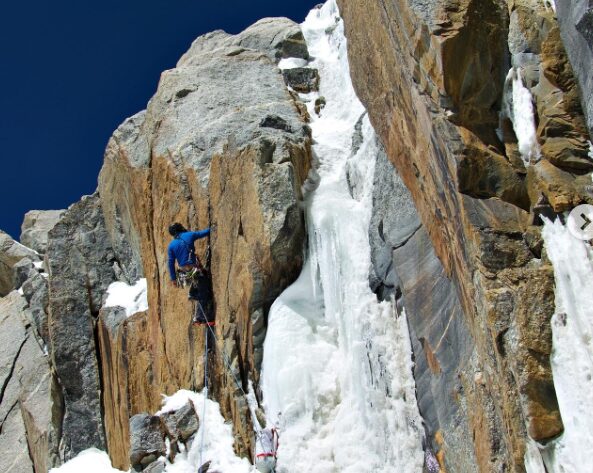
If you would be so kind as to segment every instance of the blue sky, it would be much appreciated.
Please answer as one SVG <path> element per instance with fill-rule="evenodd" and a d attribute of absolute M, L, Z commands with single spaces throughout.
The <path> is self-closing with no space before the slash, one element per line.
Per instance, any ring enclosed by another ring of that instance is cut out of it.
<path fill-rule="evenodd" d="M 300 23 L 318 0 L 271 1 L 263 0 L 213 2 L 198 0 L 108 0 L 92 2 L 34 0 L 4 3 L 0 17 L 0 140 L 1 146 L 0 189 L 0 228 L 18 239 L 24 213 L 29 209 L 63 209 L 84 195 L 94 192 L 105 146 L 113 130 L 127 117 L 144 108 L 155 91 L 161 71 L 171 68 L 196 37 L 216 28 L 235 34 L 265 16 L 286 16 Z"/>

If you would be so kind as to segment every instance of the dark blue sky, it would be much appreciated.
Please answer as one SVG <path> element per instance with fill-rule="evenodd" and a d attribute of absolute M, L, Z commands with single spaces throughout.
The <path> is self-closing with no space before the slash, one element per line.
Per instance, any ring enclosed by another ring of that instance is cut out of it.
<path fill-rule="evenodd" d="M 99 2 L 35 0 L 4 2 L 0 16 L 0 160 L 0 228 L 18 239 L 23 216 L 28 209 L 63 209 L 84 195 L 94 192 L 105 146 L 113 130 L 127 117 L 144 108 L 155 91 L 161 71 L 172 68 L 196 37 L 216 28 L 235 34 L 265 16 L 287 16 L 300 23 L 319 0 L 236 0 L 214 1 L 192 0 L 103 0 Z"/>

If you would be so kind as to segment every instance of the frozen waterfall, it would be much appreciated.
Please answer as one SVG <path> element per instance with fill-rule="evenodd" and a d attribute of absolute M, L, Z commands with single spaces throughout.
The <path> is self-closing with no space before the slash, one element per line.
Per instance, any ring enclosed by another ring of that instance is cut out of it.
<path fill-rule="evenodd" d="M 513 127 L 518 141 L 518 147 L 522 158 L 526 166 L 537 161 L 541 158 L 541 153 L 537 137 L 532 94 L 528 88 L 524 85 L 520 67 L 510 69 L 507 80 L 512 80 L 512 109 L 511 118 L 513 123 Z"/>
<path fill-rule="evenodd" d="M 296 282 L 284 291 L 271 307 L 264 351 L 262 385 L 266 415 L 280 430 L 281 434 L 277 473 L 312 471 L 317 473 L 420 472 L 423 466 L 422 423 L 416 403 L 409 336 L 405 314 L 397 314 L 392 303 L 379 303 L 369 287 L 370 251 L 368 232 L 372 206 L 372 189 L 375 159 L 377 152 L 375 133 L 351 85 L 343 26 L 335 1 L 329 0 L 322 8 L 312 10 L 302 27 L 313 60 L 308 67 L 318 68 L 321 80 L 319 93 L 301 95 L 310 113 L 316 163 L 315 188 L 307 193 L 305 202 L 309 247 L 302 273 Z M 315 101 L 323 96 L 326 104 L 318 116 L 315 112 Z M 362 142 L 354 144 L 357 122 L 362 125 Z M 282 61 L 280 68 L 300 66 L 293 61 Z"/>
<path fill-rule="evenodd" d="M 553 347 L 551 362 L 556 393 L 565 430 L 561 436 L 542 450 L 548 473 L 572 473 L 592 471 L 590 455 L 593 448 L 593 251 L 589 244 L 572 236 L 568 228 L 557 219 L 554 223 L 546 222 L 543 232 L 546 250 L 554 268 L 556 288 L 555 295 L 556 310 L 552 319 Z"/>

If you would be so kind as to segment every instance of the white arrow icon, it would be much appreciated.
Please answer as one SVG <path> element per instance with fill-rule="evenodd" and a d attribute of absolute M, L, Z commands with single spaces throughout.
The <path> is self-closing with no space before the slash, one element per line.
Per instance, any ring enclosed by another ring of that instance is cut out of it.
<path fill-rule="evenodd" d="M 589 240 L 593 239 L 593 205 L 584 204 L 576 207 L 572 210 L 568 217 L 567 226 L 574 237 L 583 240 Z"/>

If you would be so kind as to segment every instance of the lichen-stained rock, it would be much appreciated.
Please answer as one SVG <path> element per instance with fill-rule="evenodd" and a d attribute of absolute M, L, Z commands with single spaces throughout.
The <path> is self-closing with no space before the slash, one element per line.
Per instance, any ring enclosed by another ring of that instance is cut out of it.
<path fill-rule="evenodd" d="M 22 244 L 40 253 L 45 254 L 47 247 L 48 233 L 62 217 L 65 211 L 63 210 L 31 210 L 26 213 L 21 228 L 20 240 Z"/>
<path fill-rule="evenodd" d="M 38 261 L 39 257 L 35 251 L 22 245 L 14 240 L 7 234 L 0 230 L 0 297 L 3 297 L 16 288 L 15 281 L 15 273 L 14 268 L 16 264 L 24 258 L 28 258 L 32 261 Z"/>
<path fill-rule="evenodd" d="M 562 47 L 553 14 L 543 3 L 518 0 L 504 2 L 457 0 L 439 2 L 338 0 L 345 23 L 353 84 L 393 164 L 410 191 L 423 226 L 450 282 L 448 290 L 456 289 L 467 337 L 452 338 L 453 351 L 467 354 L 472 368 L 455 381 L 456 372 L 444 370 L 438 374 L 458 389 L 459 406 L 468 406 L 456 411 L 468 429 L 456 429 L 454 423 L 437 432 L 431 431 L 433 445 L 443 445 L 441 461 L 449 471 L 465 471 L 468 458 L 474 458 L 478 471 L 523 471 L 523 454 L 528 433 L 544 443 L 562 430 L 551 378 L 547 349 L 550 331 L 536 331 L 537 326 L 547 327 L 554 307 L 540 299 L 553 288 L 545 260 L 540 260 L 529 224 L 537 220 L 533 210 L 542 199 L 560 212 L 589 199 L 583 187 L 589 170 L 584 123 L 571 70 Z M 541 162 L 526 169 L 517 154 L 517 138 L 504 114 L 510 58 L 514 67 L 523 66 L 525 85 L 533 94 Z M 434 337 L 413 346 L 427 355 L 427 364 L 435 373 L 442 369 Z M 412 317 L 446 319 L 449 315 L 428 306 L 419 306 L 420 313 Z M 529 342 L 534 337 L 542 342 L 541 352 L 534 353 Z M 542 304 L 536 311 L 533 306 L 539 299 Z"/>
<path fill-rule="evenodd" d="M 105 450 L 105 441 L 100 400 L 100 387 L 99 366 L 95 341 L 95 325 L 106 289 L 115 279 L 114 266 L 117 262 L 104 222 L 98 195 L 84 197 L 80 202 L 71 206 L 50 232 L 46 258 L 49 271 L 49 308 L 48 321 L 51 357 L 64 401 L 64 413 L 60 443 L 60 453 L 62 460 L 68 460 L 86 448 L 94 447 Z"/>
<path fill-rule="evenodd" d="M 171 394 L 181 388 L 199 389 L 203 382 L 204 330 L 190 325 L 193 307 L 185 291 L 170 284 L 167 269 L 168 226 L 175 220 L 192 229 L 214 227 L 210 238 L 196 242 L 197 254 L 202 259 L 210 242 L 217 325 L 218 351 L 224 349 L 245 386 L 249 377 L 257 383 L 267 311 L 274 298 L 296 278 L 300 269 L 305 232 L 300 203 L 301 189 L 310 165 L 310 134 L 301 105 L 287 89 L 277 63 L 282 57 L 309 57 L 299 26 L 287 19 L 264 19 L 234 37 L 218 30 L 198 38 L 173 70 L 163 72 L 157 91 L 145 110 L 122 123 L 109 142 L 99 180 L 99 191 L 106 224 L 123 278 L 131 280 L 144 273 L 148 281 L 149 307 L 142 334 L 131 327 L 129 322 L 117 323 L 103 333 L 112 348 L 110 362 L 104 364 L 103 379 L 112 378 L 116 389 L 126 393 L 134 412 L 154 412 L 160 407 L 161 393 Z M 235 420 L 239 451 L 248 452 L 250 440 L 248 413 L 218 355 L 211 371 L 212 391 L 221 404 L 224 415 Z M 150 373 L 110 373 L 126 358 L 131 371 L 136 353 L 129 343 L 119 352 L 113 347 L 134 332 Z M 124 421 L 124 411 L 112 413 L 117 424 Z"/>
<path fill-rule="evenodd" d="M 593 7 L 588 0 L 568 0 L 557 3 L 557 16 L 566 49 L 580 86 L 580 92 L 588 124 L 589 133 L 593 138 L 593 77 L 591 70 L 593 63 Z"/>

